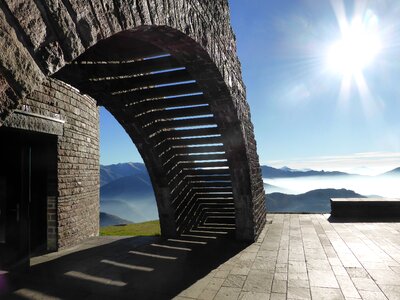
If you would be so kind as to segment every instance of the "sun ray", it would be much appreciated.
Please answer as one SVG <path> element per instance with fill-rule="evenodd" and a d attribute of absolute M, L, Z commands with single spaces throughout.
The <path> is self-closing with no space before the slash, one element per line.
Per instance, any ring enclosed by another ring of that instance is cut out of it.
<path fill-rule="evenodd" d="M 335 14 L 340 34 L 340 38 L 329 46 L 326 56 L 326 64 L 329 70 L 335 74 L 341 76 L 340 88 L 338 98 L 338 107 L 342 109 L 346 108 L 349 103 L 352 92 L 352 85 L 354 84 L 357 90 L 364 113 L 366 117 L 372 117 L 381 111 L 381 105 L 374 99 L 363 72 L 372 67 L 373 64 L 383 47 L 379 32 L 377 15 L 370 9 L 365 1 L 360 1 L 355 3 L 353 19 L 349 20 L 346 14 L 346 8 L 343 0 L 331 0 L 331 6 Z"/>
<path fill-rule="evenodd" d="M 362 72 L 358 72 L 354 74 L 354 77 L 356 85 L 356 86 L 360 95 L 360 100 L 361 98 L 362 105 L 364 112 L 367 117 L 372 117 L 378 113 L 380 112 L 380 110 L 375 100 L 374 99 Z"/>
<path fill-rule="evenodd" d="M 339 107 L 343 109 L 347 107 L 350 97 L 352 78 L 352 77 L 348 75 L 342 77 L 339 95 Z"/>
<path fill-rule="evenodd" d="M 335 14 L 339 27 L 341 33 L 345 32 L 347 31 L 349 26 L 348 21 L 346 16 L 346 12 L 343 0 L 331 0 L 331 5 Z"/>

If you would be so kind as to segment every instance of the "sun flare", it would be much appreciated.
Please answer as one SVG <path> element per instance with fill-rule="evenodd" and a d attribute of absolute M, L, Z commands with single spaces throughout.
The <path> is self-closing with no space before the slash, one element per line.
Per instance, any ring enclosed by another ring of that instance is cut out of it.
<path fill-rule="evenodd" d="M 347 26 L 342 31 L 341 39 L 333 43 L 329 48 L 327 57 L 327 61 L 329 69 L 344 76 L 352 76 L 360 73 L 374 61 L 374 59 L 379 53 L 381 49 L 381 42 L 375 26 L 371 26 L 371 22 L 367 23 L 358 18 L 356 18 Z"/>

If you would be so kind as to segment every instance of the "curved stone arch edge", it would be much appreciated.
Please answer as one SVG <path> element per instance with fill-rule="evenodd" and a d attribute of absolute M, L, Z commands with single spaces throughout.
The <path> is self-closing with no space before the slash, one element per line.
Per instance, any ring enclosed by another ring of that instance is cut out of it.
<path fill-rule="evenodd" d="M 248 105 L 245 99 L 237 99 L 240 95 L 234 97 L 217 67 L 202 46 L 190 37 L 176 29 L 166 26 L 143 25 L 134 29 L 123 31 L 127 34 L 131 34 L 132 38 L 147 42 L 160 48 L 170 54 L 185 66 L 200 87 L 207 99 L 211 99 L 209 104 L 222 135 L 225 139 L 225 146 L 233 184 L 233 193 L 235 201 L 236 219 L 236 237 L 240 240 L 253 241 L 259 233 L 254 231 L 256 218 L 253 209 L 253 199 L 257 196 L 253 194 L 250 173 L 250 165 L 246 140 L 246 127 L 243 123 L 250 123 L 250 115 L 242 112 L 248 110 Z M 238 109 L 239 104 L 245 106 Z M 175 40 L 171 44 L 171 39 Z"/>

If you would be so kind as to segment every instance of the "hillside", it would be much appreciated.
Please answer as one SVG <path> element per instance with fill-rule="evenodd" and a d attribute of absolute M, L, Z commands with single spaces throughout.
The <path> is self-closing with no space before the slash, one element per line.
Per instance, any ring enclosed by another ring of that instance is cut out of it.
<path fill-rule="evenodd" d="M 125 224 L 129 224 L 133 223 L 133 222 L 120 218 L 117 216 L 110 214 L 102 212 L 100 212 L 100 227 L 118 225 Z"/>
<path fill-rule="evenodd" d="M 161 234 L 160 225 L 158 220 L 154 220 L 136 224 L 129 224 L 121 226 L 108 226 L 100 228 L 100 235 L 105 236 L 158 236 Z"/>
<path fill-rule="evenodd" d="M 272 212 L 303 212 L 326 213 L 330 213 L 330 198 L 351 198 L 355 197 L 360 198 L 365 198 L 365 197 L 350 190 L 342 189 L 319 189 L 317 190 L 313 190 L 306 193 L 295 195 L 276 193 L 267 194 L 266 199 L 266 203 L 267 211 Z"/>

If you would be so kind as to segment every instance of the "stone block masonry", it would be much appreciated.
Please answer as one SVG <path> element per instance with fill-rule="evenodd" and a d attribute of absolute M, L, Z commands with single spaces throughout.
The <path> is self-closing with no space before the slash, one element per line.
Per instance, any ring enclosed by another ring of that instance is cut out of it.
<path fill-rule="evenodd" d="M 63 134 L 58 136 L 57 147 L 57 195 L 48 199 L 48 246 L 59 250 L 76 244 L 88 237 L 98 235 L 99 229 L 99 118 L 98 109 L 94 100 L 89 97 L 82 95 L 74 88 L 60 81 L 53 79 L 48 79 L 43 82 L 41 89 L 35 91 L 21 101 L 19 108 L 35 114 L 51 117 L 56 117 L 63 121 Z"/>

